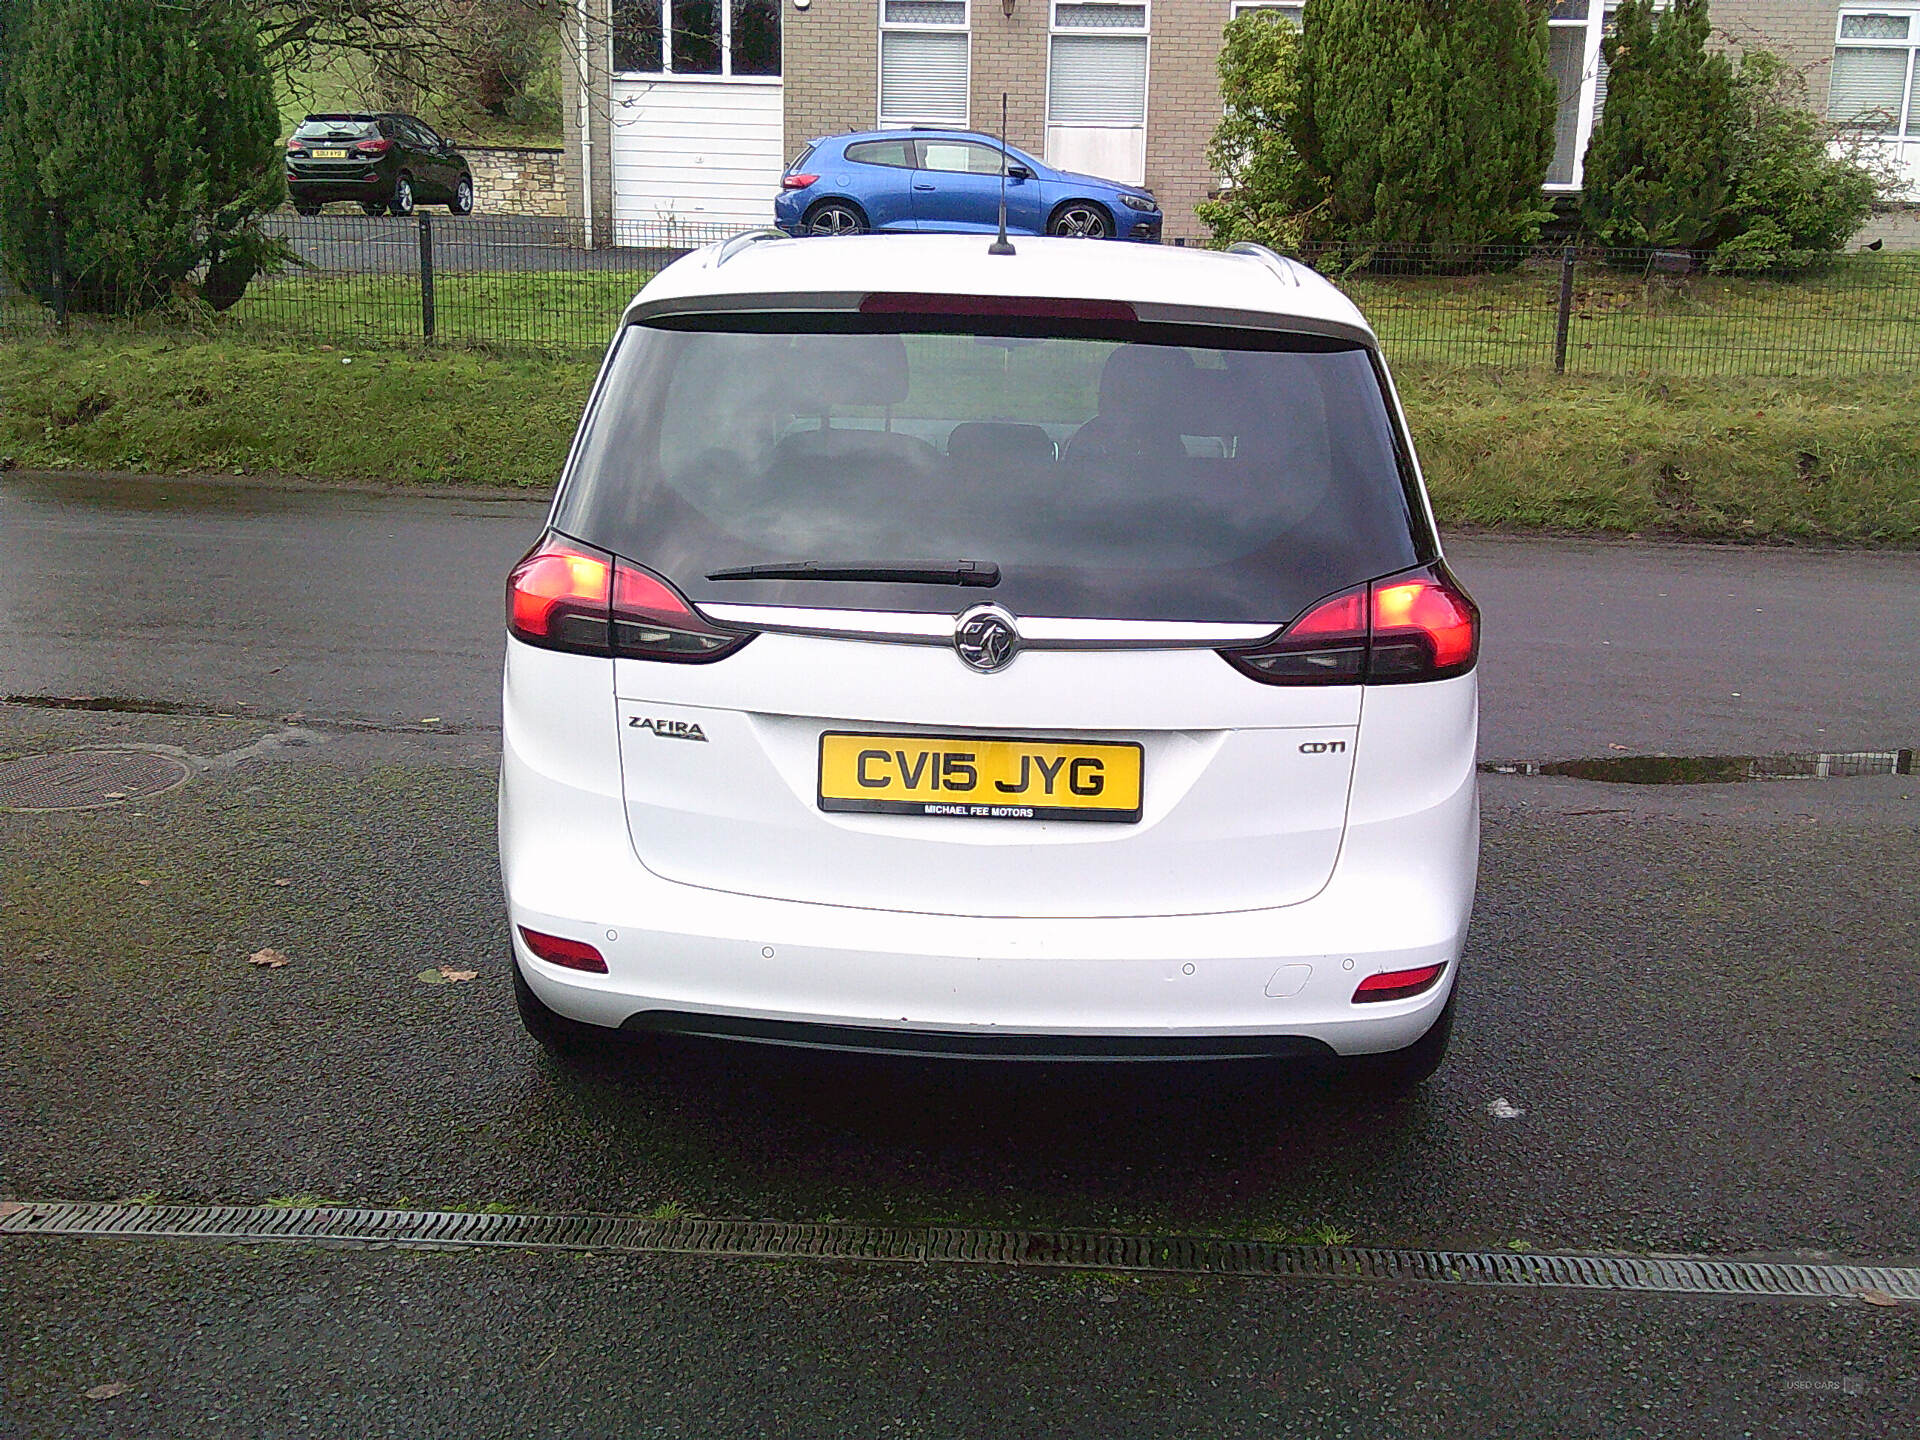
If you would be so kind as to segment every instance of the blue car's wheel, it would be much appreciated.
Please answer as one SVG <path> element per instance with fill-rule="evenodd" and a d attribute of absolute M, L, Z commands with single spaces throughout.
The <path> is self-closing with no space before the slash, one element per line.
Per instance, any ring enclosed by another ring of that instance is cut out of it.
<path fill-rule="evenodd" d="M 866 217 L 855 207 L 847 202 L 830 200 L 820 202 L 808 210 L 801 225 L 807 235 L 821 236 L 850 235 L 864 233 L 868 228 Z"/>
<path fill-rule="evenodd" d="M 1048 225 L 1048 233 L 1056 236 L 1086 238 L 1108 238 L 1113 232 L 1112 224 L 1104 209 L 1090 202 L 1075 201 L 1064 204 L 1055 211 Z"/>

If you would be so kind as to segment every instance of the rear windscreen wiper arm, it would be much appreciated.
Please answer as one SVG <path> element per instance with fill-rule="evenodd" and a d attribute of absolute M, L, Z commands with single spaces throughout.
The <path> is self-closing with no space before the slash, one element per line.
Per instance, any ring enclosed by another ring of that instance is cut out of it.
<path fill-rule="evenodd" d="M 986 588 L 999 584 L 1000 568 L 993 562 L 962 560 L 951 562 L 913 562 L 897 564 L 859 564 L 812 561 L 753 565 L 717 570 L 705 576 L 710 581 L 761 579 L 833 581 L 862 581 L 951 585 Z"/>

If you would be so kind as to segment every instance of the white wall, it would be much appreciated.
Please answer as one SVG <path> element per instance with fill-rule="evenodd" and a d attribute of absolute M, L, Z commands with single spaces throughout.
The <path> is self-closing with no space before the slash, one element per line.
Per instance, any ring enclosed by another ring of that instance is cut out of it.
<path fill-rule="evenodd" d="M 781 82 L 704 78 L 613 79 L 612 84 L 612 171 L 615 219 L 660 226 L 670 219 L 682 224 L 747 228 L 772 224 L 772 205 L 785 164 Z M 657 243 L 658 236 L 616 235 L 620 243 Z"/>

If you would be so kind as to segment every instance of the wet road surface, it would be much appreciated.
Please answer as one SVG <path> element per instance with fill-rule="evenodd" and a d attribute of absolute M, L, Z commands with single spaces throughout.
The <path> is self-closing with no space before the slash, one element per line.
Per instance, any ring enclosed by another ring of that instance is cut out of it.
<path fill-rule="evenodd" d="M 497 726 L 503 575 L 540 531 L 545 500 L 372 494 L 161 480 L 136 480 L 0 475 L 0 646 L 0 694 L 140 697 L 271 715 L 291 712 L 382 719 L 438 717 L 446 724 Z M 1452 541 L 1448 557 L 1484 611 L 1482 755 L 1499 760 L 1574 759 L 1619 753 L 1732 754 L 1912 746 L 1920 720 L 1920 555 L 1470 537 Z"/>
<path fill-rule="evenodd" d="M 499 577 L 540 524 L 536 504 L 217 488 L 56 484 L 0 476 L 0 694 L 117 696 L 227 708 L 236 718 L 0 704 L 0 757 L 110 743 L 164 745 L 213 763 L 172 793 L 90 812 L 0 815 L 0 1196 L 256 1203 L 301 1198 L 385 1205 L 1102 1228 L 1275 1237 L 1338 1233 L 1371 1244 L 1920 1258 L 1920 1034 L 1911 997 L 1920 938 L 1920 780 L 1907 776 L 1666 788 L 1489 775 L 1482 881 L 1452 1059 L 1416 1101 L 1366 1102 L 1265 1067 L 1026 1070 L 662 1045 L 563 1071 L 540 1058 L 511 1017 L 492 847 Z M 1920 1420 L 1915 1311 L 1853 1303 L 1454 1293 L 1415 1286 L 1261 1283 L 630 1257 L 0 1240 L 7 1419 L 20 1434 L 1412 1434 L 1908 1434 Z M 1472 540 L 1451 553 L 1488 613 L 1485 751 L 1502 758 L 1912 745 L 1920 558 Z M 477 971 L 473 982 L 420 983 L 438 965 Z M 246 963 L 266 945 L 289 956 L 276 970 Z"/>

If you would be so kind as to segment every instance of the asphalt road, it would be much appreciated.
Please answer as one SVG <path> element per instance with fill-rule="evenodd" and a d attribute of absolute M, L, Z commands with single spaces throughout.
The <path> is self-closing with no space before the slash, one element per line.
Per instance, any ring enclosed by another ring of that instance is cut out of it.
<path fill-rule="evenodd" d="M 505 572 L 538 534 L 544 501 L 379 495 L 166 480 L 15 475 L 0 476 L 0 617 L 17 643 L 0 657 L 0 694 L 122 696 L 240 709 L 388 719 L 440 716 L 445 724 L 497 725 L 501 587 Z M 1660 751 L 1678 754 L 1874 748 L 1915 744 L 1920 718 L 1920 555 L 1456 537 L 1448 555 L 1484 610 L 1482 754 L 1498 760 L 1546 760 Z"/>
<path fill-rule="evenodd" d="M 0 817 L 0 1197 L 256 1202 L 304 1197 L 375 1204 L 918 1222 L 1302 1236 L 1322 1226 L 1386 1245 L 1920 1258 L 1920 1032 L 1911 998 L 1920 936 L 1920 780 L 1909 778 L 1665 788 L 1488 776 L 1483 871 L 1453 1058 L 1416 1101 L 1370 1103 L 1265 1067 L 1038 1070 L 773 1054 L 683 1043 L 558 1070 L 520 1036 L 507 1000 L 491 819 L 500 576 L 540 523 L 523 502 L 0 477 L 0 695 L 0 757 L 121 741 L 175 746 L 215 763 L 167 797 L 98 811 Z M 903 1269 L 563 1254 L 498 1255 L 17 1239 L 0 1241 L 1 1434 L 1381 1435 L 1910 1434 L 1920 1425 L 1920 1315 L 1870 1306 Z M 1920 557 L 1467 540 L 1451 553 L 1486 609 L 1485 750 L 1498 758 L 1913 744 Z M 44 698 L 82 694 L 225 710 L 234 717 L 47 708 Z M 477 970 L 474 983 L 421 984 L 437 965 Z M 245 963 L 263 945 L 290 956 L 282 970 Z M 281 715 L 320 717 L 289 738 Z"/>

